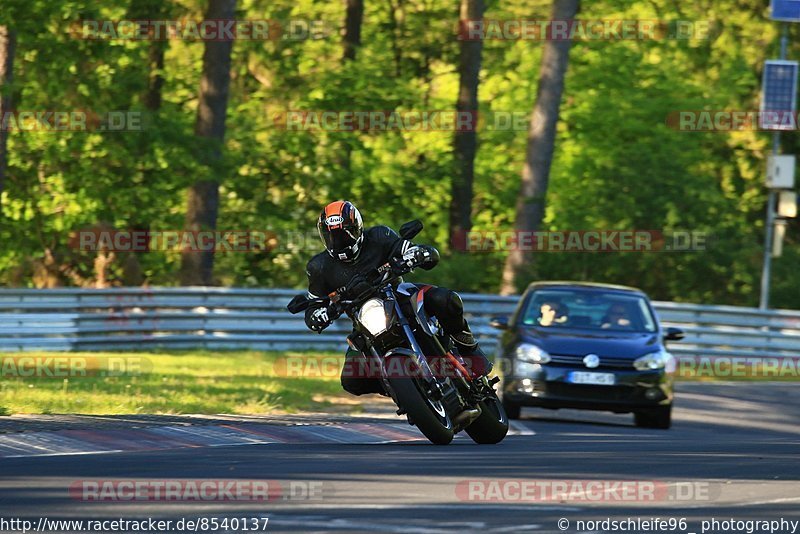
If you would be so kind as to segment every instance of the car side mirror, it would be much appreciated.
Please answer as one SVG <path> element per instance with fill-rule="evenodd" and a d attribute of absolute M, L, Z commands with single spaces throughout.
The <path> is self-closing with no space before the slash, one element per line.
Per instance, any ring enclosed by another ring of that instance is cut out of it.
<path fill-rule="evenodd" d="M 668 327 L 665 332 L 664 336 L 664 340 L 671 341 L 676 341 L 684 339 L 685 335 L 684 331 L 682 329 L 675 327 Z"/>
<path fill-rule="evenodd" d="M 300 294 L 294 297 L 289 303 L 287 307 L 290 313 L 295 314 L 305 310 L 309 307 L 310 303 L 306 295 Z"/>
<path fill-rule="evenodd" d="M 509 326 L 509 321 L 508 317 L 504 316 L 498 316 L 491 319 L 489 324 L 490 326 L 499 330 L 507 330 Z"/>
<path fill-rule="evenodd" d="M 404 223 L 400 228 L 399 233 L 403 239 L 410 240 L 421 232 L 423 228 L 423 223 L 419 220 L 415 220 Z"/>

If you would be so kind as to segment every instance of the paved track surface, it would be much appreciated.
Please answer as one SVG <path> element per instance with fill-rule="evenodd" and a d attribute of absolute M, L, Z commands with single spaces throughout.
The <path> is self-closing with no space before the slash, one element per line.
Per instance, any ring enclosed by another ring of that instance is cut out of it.
<path fill-rule="evenodd" d="M 631 416 L 586 412 L 525 410 L 516 434 L 497 446 L 478 446 L 463 438 L 446 447 L 435 447 L 421 440 L 392 443 L 274 443 L 132 452 L 0 459 L 0 517 L 94 519 L 269 518 L 266 532 L 392 532 L 407 533 L 472 532 L 599 532 L 608 529 L 578 521 L 635 518 L 687 518 L 687 528 L 671 532 L 701 532 L 701 520 L 800 520 L 800 390 L 795 383 L 777 384 L 680 384 L 672 431 L 643 430 L 633 427 Z M 272 500 L 266 502 L 194 501 L 89 502 L 79 489 L 83 481 L 125 480 L 160 481 L 234 480 L 271 480 Z M 640 481 L 636 488 L 642 498 L 623 498 L 611 488 L 599 502 L 577 494 L 556 500 L 520 499 L 509 481 Z M 80 418 L 67 423 L 54 416 L 49 422 L 34 418 L 4 419 L 3 431 L 51 431 L 88 423 Z M 386 424 L 386 417 L 339 418 L 338 424 Z M 261 423 L 283 425 L 325 421 L 319 418 L 279 418 Z M 221 424 L 229 418 L 205 420 L 166 421 L 171 425 Z M 470 500 L 469 481 L 480 481 L 472 498 L 495 497 L 492 502 Z M 627 529 L 639 532 L 665 532 L 669 529 Z M 562 518 L 570 522 L 565 531 L 557 527 Z M 243 532 L 229 527 L 208 532 Z M 721 524 L 713 532 L 733 531 Z M 656 486 L 655 496 L 641 489 Z M 158 417 L 140 424 L 158 425 Z"/>

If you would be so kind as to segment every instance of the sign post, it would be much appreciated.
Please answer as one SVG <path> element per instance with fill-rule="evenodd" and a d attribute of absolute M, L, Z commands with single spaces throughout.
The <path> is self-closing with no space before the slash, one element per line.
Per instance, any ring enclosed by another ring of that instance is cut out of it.
<path fill-rule="evenodd" d="M 771 19 L 784 22 L 782 32 L 780 47 L 780 59 L 766 61 L 762 83 L 762 96 L 760 122 L 761 129 L 773 130 L 773 146 L 772 155 L 768 159 L 767 180 L 768 196 L 759 308 L 768 309 L 771 277 L 771 262 L 773 257 L 781 254 L 786 222 L 783 218 L 778 219 L 776 212 L 779 194 L 793 188 L 794 182 L 795 156 L 779 155 L 781 130 L 797 128 L 795 121 L 798 73 L 798 62 L 786 60 L 788 41 L 788 22 L 800 22 L 800 0 L 771 0 Z M 785 205 L 787 196 L 782 195 L 781 215 L 790 211 Z M 791 120 L 785 121 L 787 114 L 791 115 Z"/>

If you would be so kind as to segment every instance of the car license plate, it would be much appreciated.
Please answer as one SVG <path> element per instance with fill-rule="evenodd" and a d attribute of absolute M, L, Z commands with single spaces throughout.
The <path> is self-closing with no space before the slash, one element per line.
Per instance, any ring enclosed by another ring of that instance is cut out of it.
<path fill-rule="evenodd" d="M 605 385 L 615 385 L 615 375 L 611 373 L 581 372 L 571 372 L 568 376 L 567 382 L 578 384 Z"/>

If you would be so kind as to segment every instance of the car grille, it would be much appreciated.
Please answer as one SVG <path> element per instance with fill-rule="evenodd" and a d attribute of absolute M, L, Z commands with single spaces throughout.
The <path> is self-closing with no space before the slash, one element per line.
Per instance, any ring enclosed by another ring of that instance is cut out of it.
<path fill-rule="evenodd" d="M 607 369 L 611 368 L 618 369 L 633 369 L 633 360 L 626 358 L 603 356 L 599 356 L 600 360 L 600 366 L 596 369 Z M 551 354 L 551 362 L 557 364 L 573 366 L 585 368 L 585 364 L 583 362 L 585 355 L 557 355 Z"/>

